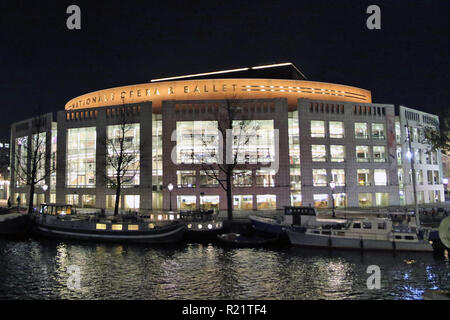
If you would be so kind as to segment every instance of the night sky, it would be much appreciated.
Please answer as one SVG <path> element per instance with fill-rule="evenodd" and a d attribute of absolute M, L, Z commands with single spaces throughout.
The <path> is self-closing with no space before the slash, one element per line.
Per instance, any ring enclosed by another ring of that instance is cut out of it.
<path fill-rule="evenodd" d="M 291 61 L 311 80 L 347 84 L 371 90 L 374 102 L 400 104 L 434 113 L 449 107 L 450 95 L 449 66 L 450 0 L 372 1 L 347 0 L 247 1 L 200 1 L 196 0 L 174 1 L 72 1 L 47 2 L 41 1 L 2 1 L 0 5 L 0 85 L 2 116 L 0 120 L 0 137 L 9 138 L 10 123 L 41 113 L 63 110 L 66 102 L 72 98 L 85 93 L 105 88 L 146 82 L 154 78 Z M 381 30 L 367 30 L 366 25 L 366 9 L 371 3 L 381 6 Z M 66 9 L 71 3 L 81 7 L 81 30 L 67 30 L 66 25 Z"/>

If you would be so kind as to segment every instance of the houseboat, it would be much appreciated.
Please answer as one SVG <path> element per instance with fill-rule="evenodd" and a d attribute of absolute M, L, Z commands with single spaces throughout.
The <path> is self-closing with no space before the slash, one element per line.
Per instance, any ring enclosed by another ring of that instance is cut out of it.
<path fill-rule="evenodd" d="M 128 215 L 116 217 L 109 217 L 99 214 L 92 215 L 76 214 L 76 208 L 66 204 L 42 204 L 38 213 L 33 216 L 33 230 L 36 234 L 47 237 L 69 239 L 102 241 L 109 242 L 134 243 L 157 244 L 163 244 L 176 243 L 182 239 L 186 229 L 184 224 L 176 221 L 160 222 L 154 221 L 141 217 Z"/>
<path fill-rule="evenodd" d="M 406 224 L 394 226 L 392 220 L 387 218 L 366 218 L 350 220 L 343 224 L 329 226 L 301 227 L 294 226 L 286 229 L 290 242 L 294 245 L 312 247 L 334 248 L 343 249 L 377 250 L 400 251 L 413 251 L 432 252 L 433 248 L 431 243 L 425 236 L 423 232 L 418 230 L 413 222 Z"/>
<path fill-rule="evenodd" d="M 254 216 L 255 215 L 249 217 L 253 227 L 258 232 L 274 236 L 284 236 L 286 231 L 284 230 L 288 227 L 294 226 L 303 227 L 310 227 L 341 224 L 346 223 L 347 219 L 325 218 L 319 218 L 315 207 L 285 207 L 284 214 L 283 216 L 279 216 L 272 218 L 268 217 Z"/>

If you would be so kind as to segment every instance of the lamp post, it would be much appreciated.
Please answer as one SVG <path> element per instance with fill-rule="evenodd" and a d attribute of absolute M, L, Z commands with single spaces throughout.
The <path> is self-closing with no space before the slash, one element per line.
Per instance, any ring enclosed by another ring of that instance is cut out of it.
<path fill-rule="evenodd" d="M 334 193 L 334 189 L 336 185 L 337 184 L 333 181 L 332 180 L 329 184 L 329 185 L 331 189 L 332 201 L 332 217 L 335 218 L 335 210 Z"/>
<path fill-rule="evenodd" d="M 172 191 L 174 187 L 172 183 L 169 183 L 167 187 L 170 193 L 170 204 L 169 211 L 172 211 Z"/>

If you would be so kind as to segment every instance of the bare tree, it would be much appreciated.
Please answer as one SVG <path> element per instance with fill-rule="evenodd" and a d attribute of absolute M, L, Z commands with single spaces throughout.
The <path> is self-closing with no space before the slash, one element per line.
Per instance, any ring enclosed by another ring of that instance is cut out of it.
<path fill-rule="evenodd" d="M 136 175 L 139 171 L 140 163 L 140 148 L 139 135 L 135 138 L 135 125 L 133 122 L 133 118 L 131 109 L 125 107 L 121 109 L 116 109 L 118 122 L 117 125 L 109 127 L 106 139 L 106 163 L 104 175 L 107 185 L 111 188 L 115 189 L 116 193 L 114 212 L 115 217 L 118 213 L 121 192 L 123 187 L 128 185 L 135 179 Z"/>
<path fill-rule="evenodd" d="M 28 212 L 30 215 L 33 211 L 33 200 L 36 187 L 44 182 L 46 178 L 49 178 L 53 170 L 52 166 L 46 166 L 46 134 L 45 130 L 46 124 L 46 119 L 43 117 L 36 117 L 31 120 L 31 135 L 22 137 L 17 139 L 17 144 L 14 156 L 15 166 L 15 180 L 18 185 L 25 185 L 29 187 Z"/>
<path fill-rule="evenodd" d="M 427 143 L 431 146 L 429 151 L 435 151 L 439 150 L 449 155 L 450 151 L 450 112 L 449 108 L 444 108 L 439 112 L 440 122 L 434 126 L 428 126 L 424 127 L 423 138 L 422 143 Z"/>
<path fill-rule="evenodd" d="M 227 214 L 228 220 L 232 220 L 233 214 L 233 172 L 239 163 L 238 157 L 242 155 L 243 148 L 249 144 L 251 133 L 249 131 L 256 132 L 257 128 L 252 125 L 252 121 L 244 118 L 241 108 L 239 106 L 239 100 L 235 99 L 229 99 L 219 106 L 215 114 L 215 118 L 217 121 L 218 134 L 222 137 L 222 144 L 219 143 L 219 148 L 222 147 L 222 152 L 210 155 L 217 161 L 205 161 L 205 156 L 197 157 L 202 166 L 203 170 L 208 177 L 218 182 L 221 188 L 226 192 L 227 202 Z M 210 145 L 210 139 L 203 136 L 201 141 L 205 147 Z"/>

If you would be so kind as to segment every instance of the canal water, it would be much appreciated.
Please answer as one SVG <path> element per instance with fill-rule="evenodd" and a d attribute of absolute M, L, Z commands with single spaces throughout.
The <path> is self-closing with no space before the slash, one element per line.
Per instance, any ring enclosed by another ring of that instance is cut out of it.
<path fill-rule="evenodd" d="M 313 250 L 295 247 L 278 249 L 228 249 L 212 244 L 186 244 L 162 248 L 134 245 L 79 243 L 60 241 L 27 239 L 22 241 L 0 239 L 0 299 L 421 299 L 425 289 L 450 289 L 450 265 L 447 251 L 440 254 L 371 252 Z M 367 289 L 367 268 L 372 264 L 380 267 L 380 289 Z M 79 270 L 80 288 L 76 288 L 73 276 L 68 270 Z"/>

